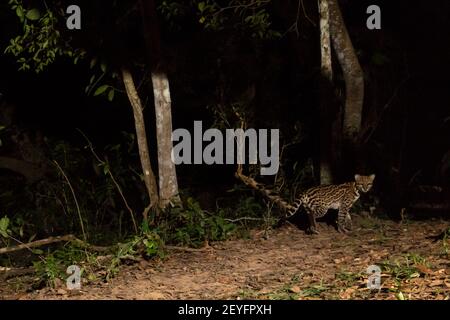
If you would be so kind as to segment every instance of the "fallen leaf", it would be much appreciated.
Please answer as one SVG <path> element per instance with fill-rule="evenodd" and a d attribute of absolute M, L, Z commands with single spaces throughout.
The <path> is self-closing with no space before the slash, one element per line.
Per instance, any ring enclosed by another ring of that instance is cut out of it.
<path fill-rule="evenodd" d="M 290 288 L 289 291 L 293 293 L 300 293 L 301 291 L 300 287 L 298 286 L 294 286 Z"/>
<path fill-rule="evenodd" d="M 424 265 L 420 264 L 417 264 L 416 267 L 421 273 L 426 274 L 432 274 L 433 272 L 433 271 L 429 269 L 429 268 Z"/>
<path fill-rule="evenodd" d="M 445 281 L 440 280 L 436 280 L 432 281 L 429 285 L 431 287 L 440 286 L 445 283 L 443 282 Z"/>

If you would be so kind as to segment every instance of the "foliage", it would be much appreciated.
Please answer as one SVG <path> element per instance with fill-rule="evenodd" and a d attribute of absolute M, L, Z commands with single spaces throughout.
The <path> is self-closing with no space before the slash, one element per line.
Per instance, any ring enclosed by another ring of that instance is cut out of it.
<path fill-rule="evenodd" d="M 187 197 L 184 202 L 183 208 L 179 207 L 171 208 L 167 213 L 166 221 L 163 225 L 160 232 L 164 235 L 168 242 L 184 245 L 199 246 L 206 241 L 213 241 L 224 240 L 230 237 L 235 230 L 236 226 L 232 223 L 226 221 L 221 210 L 212 214 L 202 210 L 198 202 L 191 197 Z"/>
<path fill-rule="evenodd" d="M 54 62 L 57 57 L 68 57 L 72 59 L 75 64 L 85 55 L 85 51 L 78 49 L 73 49 L 70 45 L 68 40 L 62 37 L 58 27 L 58 22 L 59 14 L 55 11 L 47 7 L 41 9 L 37 8 L 27 8 L 21 0 L 10 0 L 9 3 L 22 24 L 22 28 L 23 34 L 18 35 L 10 40 L 9 46 L 5 49 L 5 53 L 9 53 L 13 55 L 17 58 L 17 63 L 20 65 L 19 70 L 33 70 L 37 73 L 41 72 L 48 66 Z"/>
<path fill-rule="evenodd" d="M 416 254 L 407 254 L 402 259 L 394 261 L 387 261 L 380 264 L 383 271 L 392 275 L 396 280 L 416 278 L 421 276 L 421 272 L 418 268 L 419 265 L 427 266 L 426 259 Z"/>
<path fill-rule="evenodd" d="M 257 0 L 253 1 L 235 0 L 230 1 L 225 5 L 221 5 L 220 1 L 210 0 L 197 2 L 199 19 L 199 23 L 204 25 L 205 29 L 215 31 L 221 31 L 228 27 L 234 29 L 234 31 L 243 31 L 249 34 L 254 38 L 265 39 L 272 39 L 280 37 L 281 34 L 271 28 L 271 19 L 266 7 L 272 1 L 268 0 Z"/>
<path fill-rule="evenodd" d="M 105 61 L 99 62 L 99 57 L 95 57 L 91 59 L 89 66 L 93 73 L 90 78 L 89 83 L 86 87 L 84 92 L 88 95 L 99 96 L 103 96 L 107 97 L 108 101 L 112 102 L 115 96 L 115 92 L 118 90 L 112 85 L 103 83 L 106 78 L 108 82 L 119 80 L 119 76 L 117 72 L 112 70 Z"/>
<path fill-rule="evenodd" d="M 134 236 L 124 243 L 119 243 L 109 263 L 106 267 L 106 280 L 107 280 L 116 275 L 119 270 L 122 261 L 127 259 L 134 260 L 136 256 L 144 256 L 147 258 L 153 258 L 155 257 L 164 258 L 164 243 L 157 233 L 148 229 L 148 225 L 147 227 L 143 227 L 143 232 L 139 235 Z"/>
<path fill-rule="evenodd" d="M 6 216 L 4 216 L 4 217 L 0 219 L 0 236 L 2 236 L 4 238 L 8 238 L 11 233 L 11 229 L 10 231 L 9 226 L 10 221 L 8 217 Z"/>
<path fill-rule="evenodd" d="M 39 282 L 45 282 L 47 286 L 54 287 L 59 279 L 63 281 L 67 278 L 66 270 L 69 265 L 82 265 L 89 255 L 84 249 L 77 245 L 73 244 L 69 244 L 69 245 L 45 254 L 42 250 L 37 249 L 33 252 L 39 255 L 40 260 L 32 262 Z M 85 268 L 81 268 L 81 275 L 87 270 Z"/>

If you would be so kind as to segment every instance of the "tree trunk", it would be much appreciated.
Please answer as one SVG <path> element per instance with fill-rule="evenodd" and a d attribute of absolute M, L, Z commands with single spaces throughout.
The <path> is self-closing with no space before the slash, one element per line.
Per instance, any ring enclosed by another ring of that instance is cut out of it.
<path fill-rule="evenodd" d="M 346 96 L 343 125 L 343 131 L 344 139 L 352 143 L 356 143 L 357 136 L 361 128 L 362 111 L 364 94 L 364 80 L 363 73 L 343 19 L 341 11 L 337 0 L 328 0 L 330 16 L 330 25 L 331 37 L 335 51 L 337 55 L 339 63 L 342 69 L 345 82 L 346 92 Z"/>
<path fill-rule="evenodd" d="M 153 87 L 156 118 L 156 125 L 158 148 L 159 189 L 160 202 L 159 204 L 161 208 L 167 207 L 171 202 L 180 203 L 175 165 L 171 158 L 172 148 L 172 128 L 171 105 L 169 82 L 166 73 L 160 72 L 153 72 L 151 75 Z"/>
<path fill-rule="evenodd" d="M 151 75 L 153 89 L 156 119 L 156 123 L 158 154 L 159 194 L 159 204 L 160 208 L 165 208 L 171 203 L 181 204 L 178 189 L 176 170 L 171 158 L 172 148 L 172 127 L 171 102 L 168 77 L 165 71 L 165 66 L 162 60 L 160 32 L 155 4 L 154 0 L 140 0 L 141 12 L 144 34 L 147 51 L 147 60 L 152 70 Z"/>
<path fill-rule="evenodd" d="M 327 0 L 318 0 L 318 4 L 320 19 L 320 36 L 321 58 L 320 101 L 320 165 L 320 184 L 331 184 L 333 180 L 331 161 L 332 140 L 331 135 L 332 131 L 331 128 L 332 122 L 331 111 L 329 107 L 330 98 L 332 91 L 332 81 L 333 73 L 332 69 L 331 50 L 330 35 L 329 12 L 328 4 Z"/>
<path fill-rule="evenodd" d="M 124 85 L 126 89 L 127 95 L 132 106 L 134 117 L 138 147 L 141 164 L 144 175 L 144 180 L 150 201 L 149 209 L 158 211 L 158 201 L 159 203 L 158 191 L 155 176 L 152 169 L 149 153 L 143 112 L 141 102 L 130 71 L 125 68 L 121 68 Z M 147 220 L 148 209 L 146 209 L 143 214 L 145 219 Z"/>

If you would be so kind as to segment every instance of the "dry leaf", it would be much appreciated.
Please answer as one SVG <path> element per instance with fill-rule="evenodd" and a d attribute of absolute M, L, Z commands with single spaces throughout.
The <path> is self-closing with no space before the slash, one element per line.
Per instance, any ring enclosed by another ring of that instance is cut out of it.
<path fill-rule="evenodd" d="M 293 293 L 300 293 L 301 291 L 300 287 L 298 286 L 294 286 L 290 288 L 289 291 Z"/>
<path fill-rule="evenodd" d="M 433 271 L 429 269 L 429 268 L 424 265 L 420 264 L 417 264 L 416 267 L 421 273 L 426 274 L 432 274 L 433 272 Z"/>
<path fill-rule="evenodd" d="M 347 288 L 344 292 L 343 291 L 340 295 L 341 298 L 344 299 L 350 299 L 352 295 L 356 290 L 355 287 L 349 287 L 351 288 Z"/>
<path fill-rule="evenodd" d="M 445 283 L 443 282 L 445 281 L 440 280 L 436 280 L 432 281 L 429 285 L 431 287 L 440 286 Z"/>

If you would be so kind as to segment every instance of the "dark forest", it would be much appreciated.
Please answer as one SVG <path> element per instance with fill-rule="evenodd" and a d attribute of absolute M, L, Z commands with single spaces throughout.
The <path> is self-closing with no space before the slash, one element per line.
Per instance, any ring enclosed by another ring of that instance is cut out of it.
<path fill-rule="evenodd" d="M 5 0 L 0 5 L 0 299 L 252 299 L 271 300 L 348 299 L 449 300 L 450 272 L 448 241 L 450 234 L 450 64 L 446 62 L 450 54 L 450 1 L 413 2 L 404 0 L 125 0 L 121 1 Z"/>

